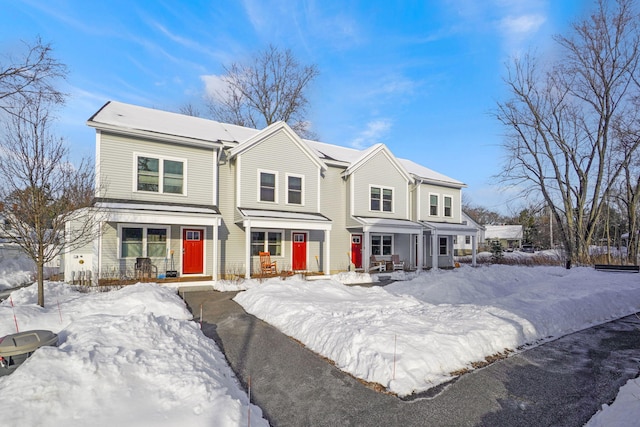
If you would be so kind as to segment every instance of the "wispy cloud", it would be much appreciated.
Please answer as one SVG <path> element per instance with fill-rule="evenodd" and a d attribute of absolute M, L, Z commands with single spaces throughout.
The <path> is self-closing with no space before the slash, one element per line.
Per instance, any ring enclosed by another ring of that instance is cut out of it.
<path fill-rule="evenodd" d="M 349 144 L 354 148 L 359 149 L 363 149 L 375 143 L 378 143 L 383 136 L 388 133 L 392 126 L 391 120 L 387 119 L 378 119 L 367 123 L 366 128 L 357 134 L 357 135 Z"/>
<path fill-rule="evenodd" d="M 531 15 L 510 16 L 504 17 L 500 22 L 500 27 L 506 35 L 524 35 L 535 32 L 542 26 L 546 20 L 545 17 L 539 14 L 529 14 Z"/>
<path fill-rule="evenodd" d="M 205 86 L 205 93 L 207 97 L 218 98 L 228 87 L 221 75 L 201 75 L 200 78 Z"/>

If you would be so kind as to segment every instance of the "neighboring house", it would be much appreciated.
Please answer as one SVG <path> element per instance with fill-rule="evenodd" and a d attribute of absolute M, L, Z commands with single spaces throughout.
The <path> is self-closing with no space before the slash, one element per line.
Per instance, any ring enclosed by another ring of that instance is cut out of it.
<path fill-rule="evenodd" d="M 456 236 L 454 239 L 454 256 L 467 256 L 472 254 L 473 248 L 471 235 Z M 473 220 L 469 215 L 462 211 L 462 223 L 470 226 L 476 229 L 476 242 L 485 242 L 485 227 Z"/>
<path fill-rule="evenodd" d="M 503 249 L 508 250 L 514 250 L 522 248 L 523 230 L 523 225 L 485 225 L 485 241 L 489 246 L 492 241 L 499 241 Z"/>
<path fill-rule="evenodd" d="M 462 222 L 461 189 L 466 185 L 408 160 L 396 158 L 384 144 L 377 144 L 363 151 L 299 138 L 283 121 L 259 130 L 219 123 L 214 121 L 115 102 L 108 102 L 86 123 L 96 129 L 97 206 L 105 219 L 95 243 L 65 255 L 65 278 L 84 269 L 103 279 L 130 276 L 139 258 L 149 258 L 158 271 L 175 270 L 183 277 L 249 276 L 260 272 L 258 252 L 268 251 L 281 271 L 331 273 L 350 269 L 369 270 L 371 256 L 388 262 L 397 254 L 407 268 L 451 267 L 453 263 L 453 240 L 456 235 L 471 236 L 474 256 L 477 245 L 477 227 Z"/>

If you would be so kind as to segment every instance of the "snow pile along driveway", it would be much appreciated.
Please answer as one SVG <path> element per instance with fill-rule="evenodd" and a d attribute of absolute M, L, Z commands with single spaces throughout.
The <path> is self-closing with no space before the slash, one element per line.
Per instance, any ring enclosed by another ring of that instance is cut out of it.
<path fill-rule="evenodd" d="M 484 266 L 479 268 L 464 267 L 453 271 L 434 271 L 421 274 L 411 281 L 397 282 L 385 288 L 348 287 L 334 281 L 271 280 L 239 294 L 235 298 L 247 311 L 275 326 L 316 352 L 334 361 L 337 367 L 366 381 L 378 383 L 395 393 L 403 396 L 427 390 L 452 378 L 452 372 L 467 369 L 491 356 L 513 350 L 521 346 L 560 336 L 636 312 L 640 309 L 640 288 L 637 275 L 602 273 L 589 268 L 564 269 L 557 267 Z"/>
<path fill-rule="evenodd" d="M 248 425 L 249 412 L 252 426 L 267 426 L 259 408 L 250 404 L 247 395 L 240 387 L 224 356 L 213 341 L 204 336 L 175 290 L 151 284 L 138 284 L 107 293 L 80 293 L 62 283 L 46 283 L 45 296 L 47 307 L 43 309 L 37 305 L 36 285 L 13 292 L 11 300 L 0 303 L 0 337 L 15 332 L 14 313 L 21 331 L 32 329 L 49 329 L 59 334 L 59 347 L 41 347 L 11 375 L 0 377 L 0 411 L 4 425 L 75 426 L 151 425 L 156 426 L 230 426 Z"/>

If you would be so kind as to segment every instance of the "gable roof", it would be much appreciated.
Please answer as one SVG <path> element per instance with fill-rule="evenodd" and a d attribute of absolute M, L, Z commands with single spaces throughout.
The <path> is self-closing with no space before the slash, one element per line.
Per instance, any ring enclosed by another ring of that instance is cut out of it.
<path fill-rule="evenodd" d="M 361 153 L 360 157 L 351 163 L 343 173 L 343 176 L 348 176 L 356 171 L 379 153 L 381 153 L 386 157 L 399 173 L 405 177 L 408 182 L 413 182 L 413 179 L 406 170 L 384 144 L 378 143 L 368 148 L 368 149 Z"/>
<path fill-rule="evenodd" d="M 383 149 L 396 168 L 411 181 L 415 179 L 431 183 L 459 188 L 466 187 L 466 184 L 418 164 L 408 159 L 396 158 L 384 144 L 377 144 L 363 151 L 352 148 L 299 138 L 284 122 L 279 122 L 264 129 L 259 130 L 192 116 L 133 105 L 115 101 L 109 101 L 87 121 L 87 125 L 100 130 L 132 134 L 168 141 L 209 146 L 216 144 L 233 147 L 231 151 L 236 155 L 259 141 L 270 133 L 286 126 L 286 130 L 314 161 L 324 170 L 327 162 L 333 162 L 345 167 L 347 174 L 353 172 L 371 157 Z"/>
<path fill-rule="evenodd" d="M 304 141 L 283 121 L 279 121 L 256 133 L 248 139 L 234 147 L 229 152 L 229 157 L 232 158 L 241 154 L 260 143 L 270 136 L 280 131 L 285 132 L 290 139 L 322 170 L 325 171 L 327 167 L 322 160 L 318 157 L 317 153 L 310 148 L 308 144 Z"/>

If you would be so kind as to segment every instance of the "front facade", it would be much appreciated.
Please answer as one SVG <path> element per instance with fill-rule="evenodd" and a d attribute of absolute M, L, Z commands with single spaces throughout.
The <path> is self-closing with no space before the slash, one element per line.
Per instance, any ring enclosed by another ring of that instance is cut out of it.
<path fill-rule="evenodd" d="M 385 145 L 378 144 L 363 151 L 300 139 L 283 121 L 258 130 L 109 101 L 87 123 L 96 129 L 96 206 L 103 220 L 92 244 L 65 254 L 65 280 L 71 280 L 81 274 L 102 280 L 130 278 L 150 266 L 155 277 L 249 277 L 260 273 L 259 252 L 268 252 L 280 271 L 292 273 L 330 273 L 349 270 L 369 271 L 372 266 L 399 260 L 405 269 L 449 267 L 453 265 L 453 237 L 462 233 L 475 236 L 476 230 L 462 223 L 460 206 L 462 183 L 434 172 L 410 161 L 396 158 Z"/>

